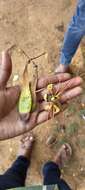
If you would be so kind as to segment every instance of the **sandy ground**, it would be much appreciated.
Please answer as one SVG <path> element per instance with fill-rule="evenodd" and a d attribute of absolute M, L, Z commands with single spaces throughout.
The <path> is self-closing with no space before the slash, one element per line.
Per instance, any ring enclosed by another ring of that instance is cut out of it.
<path fill-rule="evenodd" d="M 63 42 L 64 33 L 66 29 L 68 23 L 74 11 L 76 2 L 73 0 L 55 0 L 57 1 L 49 0 L 17 0 L 19 1 L 13 0 L 0 0 L 0 52 L 4 49 L 9 48 L 11 45 L 16 44 L 21 48 L 31 57 L 35 56 L 45 51 L 47 52 L 47 56 L 43 56 L 37 60 L 39 72 L 40 77 L 44 72 L 44 74 L 49 73 L 55 69 L 59 61 L 60 50 Z M 43 165 L 47 160 L 52 159 L 55 154 L 62 143 L 66 142 L 70 142 L 73 148 L 73 157 L 70 163 L 66 166 L 62 172 L 62 174 L 64 177 L 72 187 L 74 189 L 79 189 L 79 185 L 80 186 L 85 183 L 85 147 L 85 138 L 84 134 L 85 130 L 85 126 L 84 120 L 80 118 L 79 111 L 81 108 L 80 104 L 82 99 L 79 96 L 78 100 L 74 101 L 69 105 L 67 110 L 53 120 L 43 125 L 37 127 L 34 131 L 36 137 L 36 141 L 33 154 L 30 170 L 29 175 L 28 173 L 26 184 L 40 184 L 42 181 L 42 174 L 41 170 Z M 0 142 L 0 172 L 3 173 L 11 164 L 16 157 L 19 141 L 20 137 L 14 139 Z M 13 56 L 13 72 L 9 83 L 12 83 L 13 74 L 17 73 L 20 75 L 22 74 L 25 63 L 25 58 L 15 49 Z M 52 148 L 46 147 L 46 141 L 50 134 L 56 134 L 57 142 Z M 75 124 L 71 132 L 62 131 L 59 126 L 65 125 L 68 129 L 70 124 Z M 77 59 L 81 61 L 81 49 L 79 52 Z M 75 125 L 77 125 L 78 130 L 75 129 Z M 60 123 L 61 118 L 62 116 L 62 123 Z"/>

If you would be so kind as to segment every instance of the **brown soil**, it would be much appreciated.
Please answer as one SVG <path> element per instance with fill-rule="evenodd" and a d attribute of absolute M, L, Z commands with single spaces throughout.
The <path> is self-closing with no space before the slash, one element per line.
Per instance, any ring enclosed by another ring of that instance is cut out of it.
<path fill-rule="evenodd" d="M 59 61 L 60 48 L 61 48 L 66 27 L 74 11 L 75 7 L 75 0 L 59 0 L 55 1 L 51 0 L 17 0 L 19 1 L 13 0 L 1 0 L 0 3 L 0 51 L 7 48 L 14 44 L 18 44 L 28 55 L 32 57 L 37 55 L 45 51 L 47 52 L 47 56 L 43 56 L 37 60 L 39 72 L 39 76 L 43 73 L 49 73 L 55 69 Z M 79 112 L 82 108 L 81 107 L 81 101 L 82 97 L 80 97 L 68 104 L 68 108 L 60 115 L 45 124 L 38 126 L 34 131 L 36 137 L 36 141 L 33 154 L 29 175 L 27 177 L 27 184 L 40 184 L 42 181 L 42 174 L 41 170 L 43 165 L 47 160 L 52 159 L 55 154 L 62 143 L 66 142 L 70 142 L 72 146 L 73 150 L 73 156 L 71 162 L 66 166 L 62 172 L 62 174 L 64 177 L 72 187 L 72 189 L 80 189 L 81 185 L 85 183 L 85 135 L 84 137 L 85 129 L 85 121 L 80 117 Z M 18 144 L 20 137 L 14 139 L 0 142 L 0 172 L 3 173 L 11 164 L 16 157 L 17 152 Z M 17 51 L 13 51 L 13 73 L 9 83 L 12 83 L 13 74 L 17 73 L 22 74 L 25 63 L 25 57 Z M 56 135 L 57 140 L 55 145 L 50 148 L 46 145 L 46 141 L 50 135 Z M 74 61 L 76 64 L 80 61 L 84 65 L 84 61 L 80 49 Z M 84 47 L 82 44 L 83 55 L 85 54 Z M 65 129 L 62 130 L 63 125 Z M 84 101 L 84 94 L 83 99 Z"/>

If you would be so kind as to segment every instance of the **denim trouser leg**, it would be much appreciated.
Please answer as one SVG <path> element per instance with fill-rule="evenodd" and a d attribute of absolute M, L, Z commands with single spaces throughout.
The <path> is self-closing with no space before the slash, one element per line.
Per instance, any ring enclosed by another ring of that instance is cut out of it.
<path fill-rule="evenodd" d="M 48 162 L 44 165 L 43 169 L 44 183 L 44 185 L 50 185 L 57 184 L 59 188 L 59 190 L 71 190 L 71 189 L 64 180 L 60 178 L 61 174 L 60 170 L 58 166 L 59 165 L 57 165 L 53 162 Z"/>
<path fill-rule="evenodd" d="M 81 41 L 81 40 L 85 34 L 85 0 L 78 0 L 78 1 L 75 13 L 72 18 L 71 21 L 72 22 L 70 22 L 64 37 L 64 41 L 63 46 L 61 51 L 60 62 L 62 64 L 66 64 L 64 65 L 70 64 L 73 57 Z"/>
<path fill-rule="evenodd" d="M 30 161 L 28 161 L 25 157 L 21 156 L 19 156 L 13 164 L 4 174 L 0 176 L 0 190 L 4 190 L 9 188 L 9 189 L 11 188 L 20 187 L 25 185 L 25 181 L 28 167 L 29 167 L 30 163 Z"/>

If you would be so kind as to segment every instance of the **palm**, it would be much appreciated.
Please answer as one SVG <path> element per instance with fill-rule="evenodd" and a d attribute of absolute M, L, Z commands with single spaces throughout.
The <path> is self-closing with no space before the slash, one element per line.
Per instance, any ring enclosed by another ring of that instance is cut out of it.
<path fill-rule="evenodd" d="M 48 111 L 45 110 L 45 105 L 48 104 L 44 101 L 43 96 L 44 95 L 46 86 L 51 83 L 55 84 L 56 93 L 59 89 L 61 89 L 63 85 L 66 86 L 60 100 L 62 104 L 63 103 L 67 101 L 67 100 L 72 98 L 80 94 L 82 91 L 81 87 L 78 86 L 81 85 L 82 81 L 83 80 L 79 77 L 78 77 L 71 79 L 71 78 L 70 74 L 65 73 L 63 74 L 52 75 L 43 77 L 42 78 L 38 80 L 37 86 L 37 90 L 39 90 L 43 88 L 44 90 L 40 92 L 38 92 L 37 97 L 37 102 L 38 106 L 36 110 L 32 113 L 30 118 L 29 121 L 25 122 L 23 122 L 20 120 L 17 108 L 15 108 L 16 104 L 16 103 L 18 100 L 20 91 L 19 87 L 12 87 L 8 89 L 6 89 L 6 85 L 7 81 L 8 80 L 11 73 L 11 68 L 12 66 L 10 57 L 6 52 L 5 58 L 2 64 L 3 65 L 6 67 L 5 69 L 5 73 L 4 73 L 4 69 L 3 72 L 4 74 L 2 75 L 0 79 L 0 88 L 1 86 L 0 95 L 0 118 L 2 118 L 0 124 L 0 139 L 5 139 L 14 137 L 22 134 L 27 132 L 35 127 L 39 124 L 48 120 L 51 116 Z M 6 70 L 8 74 L 9 73 L 7 77 L 2 77 L 6 74 Z M 70 85 L 71 86 L 67 85 L 67 83 L 70 79 Z M 7 69 L 7 64 L 9 66 Z M 3 113 L 2 111 L 3 109 Z"/>

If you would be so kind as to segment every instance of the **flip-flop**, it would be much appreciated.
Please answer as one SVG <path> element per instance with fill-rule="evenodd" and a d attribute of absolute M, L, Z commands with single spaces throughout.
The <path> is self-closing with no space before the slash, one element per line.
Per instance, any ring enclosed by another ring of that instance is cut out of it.
<path fill-rule="evenodd" d="M 67 143 L 66 143 L 64 144 L 63 144 L 59 151 L 57 155 L 58 158 L 59 156 L 59 166 L 60 168 L 64 166 L 67 161 L 69 160 L 72 155 L 72 150 L 71 146 Z"/>

